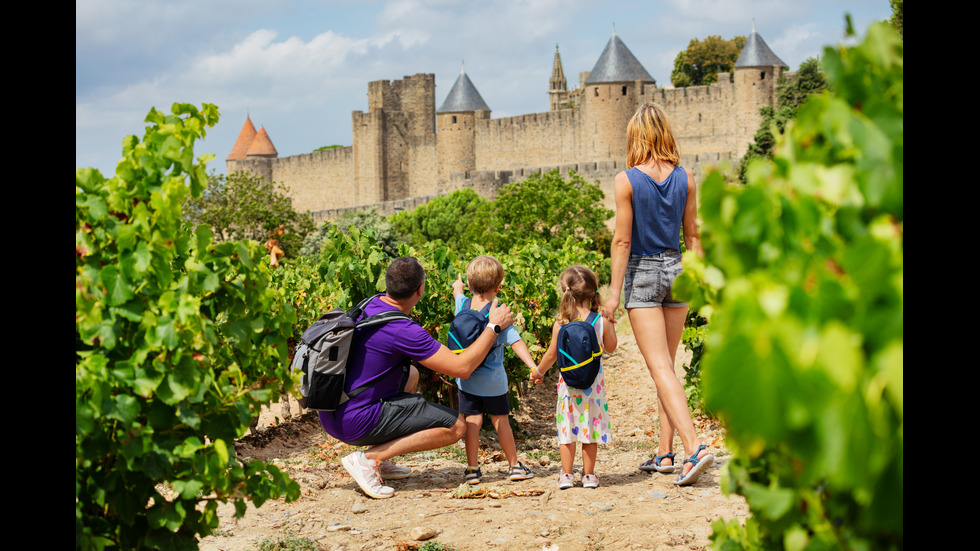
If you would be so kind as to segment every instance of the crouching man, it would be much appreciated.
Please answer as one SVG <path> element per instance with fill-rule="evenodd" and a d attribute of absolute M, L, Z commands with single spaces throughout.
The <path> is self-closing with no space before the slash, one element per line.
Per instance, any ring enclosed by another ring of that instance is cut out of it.
<path fill-rule="evenodd" d="M 498 306 L 495 299 L 489 314 L 488 326 L 476 342 L 463 352 L 456 354 L 434 339 L 417 322 L 401 319 L 393 320 L 384 325 L 357 329 L 348 361 L 345 391 L 367 384 L 372 385 L 333 412 L 319 412 L 320 422 L 327 433 L 341 441 L 368 449 L 350 454 L 342 459 L 343 465 L 366 494 L 374 498 L 388 498 L 394 494 L 393 488 L 383 485 L 382 478 L 392 479 L 405 478 L 412 472 L 409 468 L 395 466 L 389 459 L 407 453 L 440 448 L 457 442 L 465 435 L 466 427 L 463 416 L 451 408 L 424 400 L 420 394 L 413 394 L 420 375 L 414 367 L 404 368 L 409 360 L 418 362 L 428 368 L 451 377 L 467 378 L 484 360 L 501 330 L 512 324 L 513 314 L 508 306 Z M 425 294 L 425 272 L 415 257 L 401 257 L 391 262 L 386 273 L 387 293 L 371 300 L 363 310 L 366 317 L 388 310 L 399 310 L 408 314 Z"/>

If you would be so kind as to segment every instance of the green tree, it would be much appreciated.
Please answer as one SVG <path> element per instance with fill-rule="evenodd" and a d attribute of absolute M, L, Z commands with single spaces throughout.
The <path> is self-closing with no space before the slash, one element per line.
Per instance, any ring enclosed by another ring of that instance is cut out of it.
<path fill-rule="evenodd" d="M 395 231 L 390 220 L 377 212 L 377 208 L 372 208 L 344 212 L 332 223 L 324 223 L 319 230 L 307 234 L 300 252 L 300 256 L 318 256 L 323 242 L 329 234 L 331 225 L 336 226 L 346 231 L 353 226 L 363 231 L 372 231 L 375 238 L 388 256 L 397 256 L 398 244 L 408 242 L 401 234 Z"/>
<path fill-rule="evenodd" d="M 777 83 L 777 102 L 775 108 L 767 106 L 760 108 L 762 120 L 751 144 L 740 162 L 739 169 L 740 180 L 744 182 L 746 168 L 751 161 L 758 158 L 771 158 L 775 141 L 775 134 L 783 134 L 787 123 L 795 118 L 799 108 L 811 94 L 818 93 L 826 89 L 827 83 L 817 58 L 809 58 L 802 63 L 796 75 L 790 78 L 782 75 Z"/>
<path fill-rule="evenodd" d="M 903 47 L 897 31 L 884 23 L 871 26 L 863 43 L 851 48 L 826 48 L 822 61 L 830 90 L 810 96 L 783 137 L 777 137 L 774 161 L 749 164 L 746 185 L 726 186 L 718 173 L 709 174 L 702 186 L 702 234 L 707 256 L 685 255 L 685 271 L 674 287 L 711 321 L 702 368 L 702 389 L 706 404 L 723 419 L 733 457 L 726 465 L 722 489 L 744 495 L 753 515 L 750 519 L 714 522 L 714 546 L 719 549 L 903 549 L 904 372 L 904 223 L 903 204 L 904 136 Z"/>
<path fill-rule="evenodd" d="M 897 29 L 901 37 L 904 37 L 903 28 L 903 0 L 889 0 L 893 13 L 889 23 Z"/>
<path fill-rule="evenodd" d="M 676 87 L 684 87 L 711 84 L 717 82 L 717 74 L 721 72 L 731 72 L 747 40 L 746 36 L 736 36 L 729 40 L 724 39 L 717 35 L 710 35 L 702 41 L 696 38 L 691 40 L 686 50 L 682 51 L 676 56 L 671 77 L 672 84 Z"/>
<path fill-rule="evenodd" d="M 466 230 L 466 238 L 469 243 L 480 245 L 491 251 L 506 251 L 521 243 L 533 240 L 542 241 L 558 248 L 570 237 L 592 239 L 592 249 L 608 253 L 612 234 L 605 224 L 614 212 L 603 206 L 604 194 L 597 184 L 591 184 L 573 170 L 566 181 L 556 169 L 546 173 L 534 174 L 525 179 L 502 187 L 495 201 L 483 203 Z"/>
<path fill-rule="evenodd" d="M 472 222 L 476 214 L 487 201 L 474 190 L 467 188 L 455 191 L 446 195 L 438 196 L 431 201 L 411 211 L 396 213 L 390 217 L 394 232 L 407 239 L 410 244 L 417 247 L 431 241 L 440 240 L 453 249 L 461 251 L 466 248 L 467 243 L 465 238 L 468 224 Z"/>
<path fill-rule="evenodd" d="M 237 172 L 227 176 L 213 174 L 208 177 L 208 186 L 200 197 L 187 197 L 184 207 L 184 217 L 192 225 L 205 224 L 211 228 L 216 242 L 247 239 L 265 243 L 273 231 L 282 226 L 284 233 L 276 238 L 288 258 L 298 256 L 303 240 L 316 227 L 309 213 L 296 213 L 284 186 L 248 172 Z"/>
<path fill-rule="evenodd" d="M 269 498 L 298 499 L 300 487 L 272 465 L 242 460 L 235 455 L 234 440 L 242 436 L 260 406 L 275 399 L 280 380 L 289 389 L 287 341 L 297 317 L 270 282 L 265 250 L 252 242 L 212 243 L 212 231 L 202 224 L 191 233 L 180 218 L 185 196 L 201 196 L 208 181 L 205 164 L 213 154 L 195 160 L 192 147 L 219 118 L 215 105 L 173 104 L 171 116 L 152 108 L 143 141 L 129 135 L 123 142 L 123 156 L 112 179 L 106 179 L 95 169 L 76 169 L 76 503 L 76 549 L 196 548 L 196 537 L 206 535 L 218 526 L 217 503 L 232 501 L 239 517 L 245 513 L 247 501 L 259 506 Z"/>

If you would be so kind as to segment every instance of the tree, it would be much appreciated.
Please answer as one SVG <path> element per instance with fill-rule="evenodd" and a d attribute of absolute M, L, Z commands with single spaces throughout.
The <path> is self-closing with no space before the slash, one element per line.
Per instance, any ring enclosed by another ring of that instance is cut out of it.
<path fill-rule="evenodd" d="M 897 29 L 901 37 L 904 37 L 903 30 L 903 0 L 890 0 L 890 4 L 892 8 L 893 13 L 889 23 Z"/>
<path fill-rule="evenodd" d="M 717 82 L 717 74 L 721 72 L 731 72 L 747 40 L 745 36 L 737 36 L 730 40 L 726 40 L 717 35 L 711 35 L 702 41 L 696 38 L 691 40 L 686 50 L 680 52 L 675 59 L 671 80 L 674 87 L 684 87 L 711 84 Z"/>
<path fill-rule="evenodd" d="M 184 205 L 184 217 L 191 225 L 204 224 L 210 227 L 217 242 L 248 239 L 264 243 L 272 232 L 283 226 L 283 234 L 276 237 L 281 247 L 289 257 L 297 257 L 304 238 L 316 227 L 309 213 L 297 213 L 292 207 L 292 203 L 283 186 L 251 173 L 237 172 L 227 176 L 213 174 L 208 177 L 208 186 L 200 197 L 188 197 Z"/>
<path fill-rule="evenodd" d="M 723 489 L 745 496 L 753 516 L 749 519 L 714 522 L 713 548 L 722 549 L 903 549 L 904 365 L 904 227 L 903 194 L 904 152 L 904 67 L 902 42 L 894 28 L 882 23 L 871 25 L 861 45 L 826 49 L 822 60 L 830 91 L 809 96 L 783 137 L 777 135 L 774 161 L 751 163 L 746 185 L 726 186 L 720 173 L 709 174 L 702 185 L 701 210 L 705 259 L 685 254 L 685 272 L 675 283 L 675 291 L 711 321 L 701 373 L 704 402 L 723 420 L 733 457 L 724 468 Z"/>
<path fill-rule="evenodd" d="M 270 498 L 298 499 L 300 486 L 274 466 L 236 456 L 233 441 L 241 437 L 259 408 L 275 398 L 280 380 L 289 391 L 288 344 L 297 315 L 272 286 L 264 248 L 249 242 L 212 243 L 211 229 L 201 224 L 192 233 L 180 217 L 185 195 L 200 196 L 208 181 L 205 164 L 213 154 L 194 160 L 192 145 L 219 119 L 216 105 L 173 104 L 171 116 L 152 108 L 142 142 L 132 135 L 123 140 L 123 156 L 112 179 L 106 179 L 95 169 L 76 169 L 76 421 L 75 508 L 76 548 L 83 549 L 189 549 L 218 526 L 217 503 L 233 501 L 238 518 L 245 513 L 247 501 L 257 507 Z"/>
<path fill-rule="evenodd" d="M 753 140 L 739 164 L 739 179 L 744 182 L 746 169 L 751 160 L 761 158 L 771 158 L 775 142 L 774 129 L 777 134 L 783 134 L 787 123 L 795 118 L 799 108 L 810 95 L 823 91 L 827 86 L 826 79 L 821 69 L 817 58 L 809 58 L 802 63 L 795 77 L 789 78 L 782 75 L 777 83 L 777 100 L 776 107 L 765 106 L 760 109 L 762 120 Z"/>
<path fill-rule="evenodd" d="M 395 233 L 407 239 L 410 244 L 417 247 L 431 241 L 440 240 L 455 250 L 462 252 L 466 244 L 465 235 L 468 224 L 472 222 L 477 212 L 488 201 L 471 189 L 467 188 L 454 191 L 446 195 L 439 196 L 411 211 L 396 213 L 389 218 Z"/>
<path fill-rule="evenodd" d="M 614 213 L 602 205 L 604 194 L 597 184 L 591 184 L 573 170 L 566 181 L 556 169 L 546 173 L 533 174 L 526 179 L 503 187 L 495 201 L 483 203 L 466 230 L 466 238 L 470 243 L 482 245 L 490 250 L 507 251 L 519 244 L 532 240 L 539 240 L 559 249 L 568 237 L 589 238 L 593 243 L 593 249 L 608 253 L 612 233 L 604 224 Z"/>
<path fill-rule="evenodd" d="M 407 239 L 401 234 L 395 231 L 389 219 L 379 215 L 375 206 L 371 208 L 344 212 L 332 223 L 325 223 L 316 231 L 309 233 L 304 240 L 300 252 L 300 256 L 318 256 L 323 242 L 329 235 L 331 225 L 339 227 L 346 232 L 352 227 L 356 227 L 363 231 L 370 230 L 374 232 L 374 237 L 387 255 L 396 258 L 399 243 L 407 243 Z"/>

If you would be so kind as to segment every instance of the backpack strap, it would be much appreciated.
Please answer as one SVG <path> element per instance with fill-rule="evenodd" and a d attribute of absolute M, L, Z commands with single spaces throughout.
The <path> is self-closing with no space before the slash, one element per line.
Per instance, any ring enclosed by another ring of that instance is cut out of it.
<path fill-rule="evenodd" d="M 398 319 L 404 319 L 411 320 L 410 316 L 399 310 L 388 310 L 365 318 L 355 323 L 355 329 L 384 325 L 391 321 Z M 411 362 L 410 358 L 405 358 L 393 367 L 383 372 L 381 377 L 372 382 L 360 386 L 346 393 L 348 400 L 352 399 L 381 380 L 387 373 L 397 368 L 401 367 L 403 375 L 409 373 Z M 370 301 L 382 295 L 380 293 L 364 299 L 353 309 L 347 313 L 354 319 L 360 318 Z"/>

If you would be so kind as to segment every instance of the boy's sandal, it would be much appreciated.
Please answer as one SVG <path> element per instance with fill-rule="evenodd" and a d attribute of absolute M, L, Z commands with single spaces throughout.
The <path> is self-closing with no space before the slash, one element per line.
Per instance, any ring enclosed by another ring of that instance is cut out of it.
<path fill-rule="evenodd" d="M 675 468 L 674 464 L 668 465 L 661 465 L 661 461 L 665 458 L 669 458 L 673 462 L 675 455 L 674 453 L 669 453 L 662 455 L 655 455 L 654 457 L 640 465 L 639 469 L 643 471 L 655 471 L 661 473 L 670 473 L 674 472 Z"/>
<path fill-rule="evenodd" d="M 473 468 L 469 467 L 465 467 L 465 482 L 471 485 L 479 484 L 481 480 L 482 476 L 482 471 L 480 467 Z"/>
<path fill-rule="evenodd" d="M 530 469 L 524 466 L 522 462 L 519 462 L 518 465 L 512 466 L 510 470 L 509 479 L 512 481 L 517 481 L 529 479 L 534 476 Z"/>
<path fill-rule="evenodd" d="M 686 459 L 683 463 L 693 463 L 693 468 L 685 475 L 681 475 L 672 482 L 676 485 L 680 486 L 693 484 L 699 477 L 703 473 L 713 464 L 713 455 L 709 454 L 700 459 L 697 457 L 700 451 L 707 449 L 707 445 L 701 445 L 690 458 Z"/>

